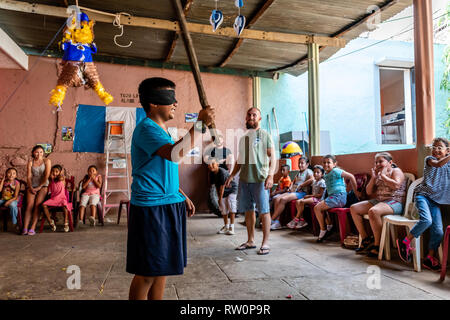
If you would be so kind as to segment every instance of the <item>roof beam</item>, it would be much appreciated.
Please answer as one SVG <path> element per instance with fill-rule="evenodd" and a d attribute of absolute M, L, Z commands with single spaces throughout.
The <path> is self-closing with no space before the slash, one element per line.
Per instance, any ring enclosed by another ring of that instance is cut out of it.
<path fill-rule="evenodd" d="M 354 22 L 346 26 L 330 36 L 333 38 L 338 38 L 343 36 L 347 33 L 356 28 L 362 24 L 365 23 L 376 15 L 380 13 L 398 2 L 398 0 L 388 0 L 381 6 L 379 10 L 373 12 Z M 304 56 L 292 63 L 288 65 L 275 69 L 267 70 L 267 72 L 278 72 L 298 65 L 304 63 L 308 59 L 308 55 L 304 55 Z M 319 52 L 323 50 L 327 46 L 322 46 L 319 48 Z"/>
<path fill-rule="evenodd" d="M 317 36 L 286 33 L 274 32 L 244 29 L 239 38 L 232 27 L 221 28 L 213 32 L 211 26 L 197 23 L 187 23 L 188 30 L 192 33 L 223 37 L 237 38 L 269 41 L 286 43 L 303 44 L 315 43 L 319 45 L 333 46 L 343 48 L 347 42 L 343 39 Z M 0 9 L 8 10 L 67 18 L 66 8 L 39 4 L 33 4 L 19 1 L 9 0 L 0 0 Z M 123 17 L 122 24 L 138 27 L 143 27 L 173 31 L 179 33 L 180 31 L 179 22 L 173 21 L 143 17 L 129 16 L 131 17 Z M 110 15 L 101 14 L 94 12 L 90 13 L 91 18 L 99 22 L 109 23 L 113 23 L 114 17 Z"/>
<path fill-rule="evenodd" d="M 164 62 L 169 62 L 172 56 L 174 51 L 179 37 L 178 33 L 175 33 L 167 56 Z M 194 0 L 186 0 L 186 2 L 183 9 L 184 14 L 186 17 L 188 13 Z"/>
<path fill-rule="evenodd" d="M 256 23 L 256 22 L 265 12 L 272 4 L 275 0 L 267 0 L 259 9 L 253 16 L 250 21 L 247 25 L 246 28 L 248 29 L 252 27 L 252 25 Z M 231 60 L 234 55 L 238 50 L 244 41 L 241 37 L 235 44 L 233 48 L 227 55 L 225 59 L 220 63 L 219 67 L 223 67 Z"/>
<path fill-rule="evenodd" d="M 28 70 L 28 64 L 29 60 L 27 54 L 8 36 L 0 27 L 0 55 L 2 51 L 3 52 L 20 67 L 25 70 Z"/>

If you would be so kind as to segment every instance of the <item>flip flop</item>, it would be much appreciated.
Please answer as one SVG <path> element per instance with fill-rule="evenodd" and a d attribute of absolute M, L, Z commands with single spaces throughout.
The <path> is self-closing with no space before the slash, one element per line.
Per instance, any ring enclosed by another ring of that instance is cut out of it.
<path fill-rule="evenodd" d="M 268 247 L 261 247 L 257 253 L 259 255 L 265 255 L 269 254 L 270 250 L 270 248 Z"/>
<path fill-rule="evenodd" d="M 35 235 L 35 231 L 33 229 L 29 229 L 28 231 L 28 235 L 32 236 Z"/>
<path fill-rule="evenodd" d="M 250 249 L 254 249 L 257 247 L 254 245 L 249 245 L 248 243 L 244 243 L 242 244 L 234 250 L 242 250 L 240 251 Z"/>

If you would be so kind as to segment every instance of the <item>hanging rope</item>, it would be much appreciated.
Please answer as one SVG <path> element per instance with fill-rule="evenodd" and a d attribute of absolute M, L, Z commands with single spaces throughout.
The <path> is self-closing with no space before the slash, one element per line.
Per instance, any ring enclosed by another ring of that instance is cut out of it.
<path fill-rule="evenodd" d="M 127 45 L 122 45 L 118 43 L 116 39 L 119 37 L 123 36 L 123 25 L 121 25 L 120 21 L 121 15 L 125 15 L 129 17 L 131 17 L 130 13 L 122 12 L 114 14 L 97 10 L 80 6 L 80 8 L 84 10 L 89 11 L 100 14 L 114 17 L 113 24 L 113 26 L 120 28 L 120 34 L 114 36 L 114 41 L 117 46 L 127 48 L 125 47 L 130 47 L 132 43 L 132 41 Z"/>
<path fill-rule="evenodd" d="M 130 16 L 130 14 L 123 12 L 121 12 L 116 14 L 113 23 L 113 25 L 119 28 L 121 33 L 115 36 L 114 37 L 114 41 L 117 46 L 124 48 L 130 47 L 132 43 L 132 41 L 130 41 L 128 45 L 122 45 L 118 43 L 117 43 L 116 39 L 123 36 L 123 25 L 121 25 L 120 20 L 121 15 L 125 15 Z"/>

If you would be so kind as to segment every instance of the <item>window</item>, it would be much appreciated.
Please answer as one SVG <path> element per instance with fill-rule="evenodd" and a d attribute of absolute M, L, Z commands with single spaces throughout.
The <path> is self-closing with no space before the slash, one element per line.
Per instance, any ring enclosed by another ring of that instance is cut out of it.
<path fill-rule="evenodd" d="M 377 139 L 383 144 L 413 144 L 415 139 L 413 117 L 413 96 L 414 90 L 412 90 L 413 83 L 412 79 L 413 73 L 411 68 L 390 67 L 386 66 L 379 66 L 380 96 L 381 135 L 381 139 Z"/>

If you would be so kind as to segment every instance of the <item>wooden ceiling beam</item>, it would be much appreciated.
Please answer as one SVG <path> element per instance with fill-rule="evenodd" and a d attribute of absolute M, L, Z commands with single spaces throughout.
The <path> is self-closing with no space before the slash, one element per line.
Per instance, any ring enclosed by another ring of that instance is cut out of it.
<path fill-rule="evenodd" d="M 256 22 L 266 11 L 273 3 L 276 0 L 267 0 L 258 10 L 253 16 L 250 20 L 250 22 L 246 25 L 246 29 L 248 29 L 252 27 L 252 25 L 256 23 Z M 232 50 L 228 53 L 226 57 L 219 65 L 219 67 L 224 67 L 232 58 L 236 53 L 244 41 L 241 37 L 235 44 Z"/>
<path fill-rule="evenodd" d="M 308 35 L 295 34 L 244 29 L 239 38 L 232 27 L 220 28 L 213 33 L 211 26 L 197 23 L 187 23 L 188 30 L 192 33 L 214 36 L 268 41 L 286 43 L 301 44 L 316 43 L 319 45 L 333 46 L 341 48 L 345 46 L 346 40 L 337 38 L 325 37 L 319 37 Z M 53 16 L 63 18 L 67 18 L 66 8 L 39 4 L 33 4 L 19 1 L 9 0 L 0 0 L 0 9 L 29 13 Z M 126 25 L 172 31 L 179 33 L 180 29 L 178 22 L 166 20 L 143 17 L 129 16 L 122 16 L 122 25 Z M 114 17 L 110 15 L 101 14 L 94 12 L 89 12 L 91 19 L 101 22 L 113 24 Z"/>
<path fill-rule="evenodd" d="M 165 62 L 169 62 L 173 54 L 179 37 L 178 33 L 175 33 L 173 37 L 173 39 L 167 55 L 164 61 Z M 187 18 L 187 15 L 192 5 L 194 0 L 186 0 L 186 2 L 183 9 L 184 14 Z"/>
<path fill-rule="evenodd" d="M 330 37 L 334 38 L 338 38 L 343 36 L 347 33 L 356 28 L 362 24 L 365 23 L 376 15 L 389 8 L 398 2 L 398 0 L 389 0 L 383 4 L 380 8 L 380 10 L 375 11 L 352 23 L 346 26 L 330 36 Z M 308 57 L 309 56 L 305 55 L 304 56 L 292 63 L 288 65 L 278 68 L 265 71 L 267 72 L 278 72 L 301 64 L 307 61 Z M 319 52 L 323 50 L 327 46 L 320 46 Z"/>

